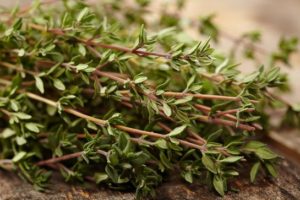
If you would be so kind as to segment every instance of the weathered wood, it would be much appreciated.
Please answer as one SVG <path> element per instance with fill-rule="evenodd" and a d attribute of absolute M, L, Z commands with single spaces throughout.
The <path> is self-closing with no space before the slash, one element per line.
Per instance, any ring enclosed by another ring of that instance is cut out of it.
<path fill-rule="evenodd" d="M 23 181 L 14 174 L 9 172 L 0 171 L 0 200 L 22 200 L 26 199 L 37 200 L 62 200 L 66 199 L 73 200 L 125 200 L 134 200 L 134 194 L 129 192 L 123 192 L 113 191 L 104 187 L 98 187 L 93 184 L 78 186 L 80 185 L 68 184 L 64 183 L 60 177 L 55 175 L 51 183 L 51 186 L 47 192 L 43 193 L 34 190 L 31 185 Z M 229 186 L 240 191 L 238 192 L 229 191 L 223 199 L 228 200 L 295 200 L 300 199 L 300 170 L 290 163 L 286 161 L 282 161 L 279 166 L 279 175 L 277 179 L 260 178 L 255 184 L 250 184 L 248 179 L 248 174 L 244 174 L 242 178 L 238 181 L 230 182 Z M 215 192 L 211 191 L 208 187 L 195 184 L 191 185 L 184 183 L 179 177 L 173 176 L 170 178 L 157 189 L 157 200 L 207 200 L 222 199 Z"/>

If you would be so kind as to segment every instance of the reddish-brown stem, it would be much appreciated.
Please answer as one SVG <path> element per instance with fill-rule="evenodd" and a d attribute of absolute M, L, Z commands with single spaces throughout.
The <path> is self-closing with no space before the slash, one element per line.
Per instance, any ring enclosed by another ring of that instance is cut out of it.
<path fill-rule="evenodd" d="M 4 67 L 9 68 L 7 69 L 12 69 L 19 72 L 22 72 L 35 76 L 38 74 L 36 73 L 31 71 L 18 67 L 15 66 L 15 65 L 8 63 L 0 61 L 0 64 Z"/>
<path fill-rule="evenodd" d="M 191 96 L 200 99 L 220 100 L 231 101 L 241 101 L 241 98 L 237 97 L 230 96 L 216 95 L 203 94 L 197 93 L 195 94 L 191 93 L 177 92 L 167 91 L 162 94 L 163 96 L 172 97 L 183 98 L 181 97 Z M 120 91 L 120 93 L 124 94 L 128 94 L 131 93 L 127 90 L 122 90 L 124 91 Z M 258 103 L 260 101 L 254 100 L 250 100 L 250 102 L 254 103 Z M 155 91 L 151 92 L 154 93 L 154 92 Z"/>
<path fill-rule="evenodd" d="M 221 100 L 236 101 L 241 101 L 241 98 L 237 97 L 227 96 L 218 95 L 200 94 L 199 93 L 195 94 L 191 93 L 175 92 L 168 91 L 163 93 L 164 96 L 179 97 L 192 96 L 196 98 L 203 99 Z M 258 103 L 258 101 L 256 100 L 249 100 L 253 103 Z"/>
<path fill-rule="evenodd" d="M 188 141 L 199 145 L 203 145 L 203 143 L 202 142 L 198 140 L 193 138 L 187 137 L 186 140 Z"/>
<path fill-rule="evenodd" d="M 83 153 L 84 152 L 77 152 L 75 153 L 64 155 L 63 156 L 49 159 L 37 162 L 36 164 L 37 166 L 41 166 L 45 165 L 52 164 L 63 161 L 68 160 L 74 158 L 80 157 Z"/>
<path fill-rule="evenodd" d="M 233 113 L 238 111 L 238 109 L 230 109 L 232 110 L 224 111 L 217 111 L 217 114 L 214 116 L 218 117 L 222 116 L 222 115 L 227 118 L 235 122 L 236 122 L 238 121 L 237 117 L 236 117 L 232 115 L 227 113 Z M 202 111 L 203 112 L 208 115 L 211 110 L 211 108 L 200 104 L 195 104 L 194 106 L 198 109 Z M 251 123 L 251 125 L 255 128 L 259 130 L 260 130 L 264 129 L 258 124 L 256 123 Z M 252 112 L 256 110 L 254 109 L 250 108 L 246 110 L 244 111 L 246 112 Z"/>
<path fill-rule="evenodd" d="M 187 129 L 187 131 L 189 134 L 191 136 L 197 139 L 199 143 L 204 144 L 206 144 L 206 140 L 191 130 L 189 129 Z M 172 130 L 172 129 L 163 123 L 161 122 L 156 123 L 163 129 L 168 132 L 171 132 Z M 133 105 L 127 102 L 123 102 L 121 103 L 128 107 L 132 108 L 133 106 Z M 159 114 L 167 119 L 171 118 L 173 123 L 175 121 L 172 118 L 168 117 L 162 112 L 159 112 L 161 113 Z M 122 100 L 129 101 L 126 96 L 125 99 Z"/>
<path fill-rule="evenodd" d="M 134 134 L 142 135 L 146 135 L 157 138 L 161 138 L 165 139 L 169 137 L 166 135 L 162 135 L 154 132 L 150 132 L 142 130 L 139 130 L 128 127 L 121 125 L 116 125 L 115 127 L 126 132 Z M 198 149 L 198 150 L 203 151 L 205 150 L 205 148 L 201 146 L 191 143 L 181 139 L 178 139 L 179 143 L 185 146 Z"/>
<path fill-rule="evenodd" d="M 191 130 L 191 129 L 188 128 L 187 131 L 191 137 L 196 138 L 194 139 L 198 140 L 198 142 L 202 144 L 202 145 L 207 143 L 207 141 L 199 135 Z"/>
<path fill-rule="evenodd" d="M 105 72 L 97 70 L 96 70 L 92 73 L 99 75 L 99 76 L 103 76 L 113 80 L 119 83 L 124 84 L 129 81 L 125 80 L 124 79 L 110 73 Z"/>
<path fill-rule="evenodd" d="M 137 49 L 133 49 L 125 47 L 114 45 L 107 44 L 96 42 L 91 41 L 93 40 L 86 40 L 78 38 L 77 39 L 78 41 L 85 44 L 89 46 L 95 46 L 103 48 L 108 49 L 130 53 L 135 54 L 141 56 L 152 56 L 163 57 L 167 59 L 171 59 L 172 57 L 172 55 L 167 53 L 151 52 Z M 50 32 L 57 35 L 63 35 L 65 31 L 61 29 L 48 29 L 48 30 L 44 27 L 36 24 L 30 23 L 29 26 L 34 29 L 41 31 L 45 31 Z"/>
<path fill-rule="evenodd" d="M 163 123 L 161 122 L 156 123 L 163 129 L 168 132 L 171 132 L 172 130 L 172 129 Z"/>
<path fill-rule="evenodd" d="M 255 131 L 255 127 L 243 124 L 238 124 L 232 121 L 216 118 L 211 118 L 207 116 L 202 116 L 196 115 L 198 116 L 194 116 L 198 119 L 197 120 L 208 123 L 215 124 L 224 125 L 233 127 L 244 130 L 251 131 Z"/>
<path fill-rule="evenodd" d="M 229 114 L 236 113 L 240 111 L 240 109 L 229 109 L 231 110 L 219 111 L 217 112 L 215 116 L 221 116 Z M 244 110 L 244 112 L 253 112 L 256 110 L 254 108 L 251 108 Z"/>
<path fill-rule="evenodd" d="M 219 117 L 223 115 L 225 115 L 223 116 L 234 121 L 237 121 L 237 118 L 234 116 L 230 114 L 227 113 L 234 113 L 238 111 L 240 109 L 230 109 L 232 110 L 221 111 L 217 111 L 215 115 L 213 116 L 218 117 Z M 211 108 L 207 106 L 199 104 L 195 104 L 194 106 L 199 110 L 205 113 L 205 114 L 209 114 L 209 113 L 211 110 Z M 250 110 L 246 110 L 246 112 L 252 112 L 256 110 L 254 109 L 248 109 Z"/>
<path fill-rule="evenodd" d="M 130 48 L 119 46 L 106 44 L 83 40 L 79 40 L 79 41 L 88 45 L 96 46 L 99 47 L 114 50 L 121 51 L 134 54 L 141 56 L 150 56 L 163 57 L 167 59 L 171 59 L 172 57 L 172 55 L 171 54 L 155 52 L 151 52 L 137 49 L 138 50 L 134 50 Z"/>
<path fill-rule="evenodd" d="M 120 125 L 115 125 L 114 127 L 120 130 L 122 130 L 129 133 L 137 135 L 145 135 L 156 138 L 161 138 L 165 139 L 169 136 L 153 132 L 146 131 Z M 75 110 L 71 108 L 64 108 L 63 110 L 68 113 L 76 116 L 93 122 L 97 124 L 102 126 L 107 124 L 107 121 L 90 116 L 86 115 Z M 51 106 L 57 107 L 57 103 L 53 101 L 40 96 L 32 93 L 27 92 L 26 94 L 28 97 L 47 104 Z M 187 142 L 183 140 L 179 140 L 180 143 L 186 146 L 188 146 L 194 148 L 195 148 L 195 145 L 194 144 Z M 195 149 L 198 149 L 202 151 L 204 149 L 201 147 L 196 145 L 198 147 Z"/>

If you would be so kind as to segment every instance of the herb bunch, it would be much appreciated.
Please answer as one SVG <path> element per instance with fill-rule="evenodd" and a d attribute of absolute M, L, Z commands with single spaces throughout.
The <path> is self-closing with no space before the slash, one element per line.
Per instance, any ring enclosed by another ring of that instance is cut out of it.
<path fill-rule="evenodd" d="M 94 9 L 83 1 L 63 1 L 60 6 L 51 7 L 49 3 L 56 1 L 37 2 L 33 6 L 23 9 L 16 8 L 11 13 L 1 12 L 0 37 L 0 85 L 0 126 L 2 130 L 0 136 L 0 166 L 4 168 L 13 168 L 38 189 L 43 189 L 49 178 L 51 170 L 59 170 L 67 181 L 92 181 L 105 184 L 114 189 L 134 189 L 138 198 L 155 194 L 155 188 L 162 182 L 165 175 L 175 170 L 189 183 L 200 180 L 211 186 L 222 196 L 227 190 L 227 180 L 238 176 L 244 165 L 253 165 L 250 172 L 250 180 L 254 182 L 257 172 L 263 170 L 272 176 L 276 176 L 275 163 L 278 157 L 265 144 L 254 140 L 253 135 L 262 129 L 257 122 L 264 114 L 259 111 L 269 101 L 267 89 L 271 87 L 278 87 L 284 84 L 285 78 L 276 67 L 262 68 L 249 75 L 241 75 L 233 61 L 213 51 L 209 41 L 199 42 L 180 37 L 185 33 L 179 28 L 164 28 L 147 32 L 142 23 L 146 24 L 141 14 L 138 19 L 127 13 L 115 14 L 114 10 L 120 9 L 113 3 L 102 3 L 98 9 Z M 141 13 L 149 1 L 139 1 L 136 8 Z"/>

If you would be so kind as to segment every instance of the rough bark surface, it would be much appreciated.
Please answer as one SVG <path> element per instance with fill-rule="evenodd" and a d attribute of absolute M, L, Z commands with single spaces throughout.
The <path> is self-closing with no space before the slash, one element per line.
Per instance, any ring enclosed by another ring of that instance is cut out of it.
<path fill-rule="evenodd" d="M 129 192 L 117 192 L 104 187 L 98 187 L 92 184 L 88 185 L 74 185 L 64 183 L 60 177 L 55 174 L 52 180 L 51 186 L 47 192 L 43 193 L 34 190 L 31 185 L 23 181 L 17 176 L 11 172 L 0 171 L 0 200 L 22 200 L 26 199 L 35 200 L 108 200 L 134 200 L 134 194 Z M 229 191 L 223 199 L 226 200 L 295 200 L 300 199 L 300 169 L 288 162 L 283 160 L 278 167 L 279 173 L 276 179 L 261 178 L 254 184 L 250 184 L 248 180 L 248 174 L 243 175 L 244 178 L 230 183 L 229 187 L 239 190 L 238 192 Z M 170 176 L 171 178 L 161 185 L 157 190 L 157 200 L 213 200 L 217 199 L 222 200 L 218 195 L 207 187 L 195 184 L 191 185 L 185 183 L 175 176 Z"/>

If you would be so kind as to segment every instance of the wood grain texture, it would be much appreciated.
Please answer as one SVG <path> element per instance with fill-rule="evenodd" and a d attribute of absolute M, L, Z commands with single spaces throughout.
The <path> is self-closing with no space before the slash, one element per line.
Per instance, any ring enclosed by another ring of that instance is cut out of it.
<path fill-rule="evenodd" d="M 134 194 L 130 192 L 122 192 L 114 191 L 104 187 L 97 186 L 93 184 L 80 185 L 64 183 L 62 179 L 56 173 L 52 179 L 50 187 L 44 194 L 33 189 L 31 185 L 23 181 L 14 174 L 9 172 L 0 171 L 0 200 L 22 200 L 26 199 L 35 200 L 116 200 L 134 200 Z M 275 179 L 261 178 L 254 184 L 249 184 L 248 172 L 243 174 L 241 179 L 229 182 L 229 187 L 239 190 L 238 192 L 229 191 L 223 199 L 224 200 L 295 200 L 300 199 L 300 170 L 287 161 L 282 161 L 279 166 L 279 176 Z M 186 184 L 175 173 L 170 175 L 168 180 L 161 185 L 157 190 L 157 200 L 213 200 L 217 199 L 222 200 L 218 195 L 207 187 L 199 184 Z"/>

